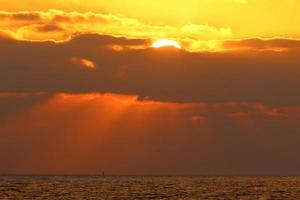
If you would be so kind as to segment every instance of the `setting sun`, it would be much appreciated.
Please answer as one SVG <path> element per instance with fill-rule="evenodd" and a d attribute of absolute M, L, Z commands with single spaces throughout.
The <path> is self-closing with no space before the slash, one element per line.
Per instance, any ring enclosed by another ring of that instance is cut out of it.
<path fill-rule="evenodd" d="M 155 42 L 150 46 L 154 48 L 168 47 L 172 47 L 180 49 L 181 47 L 179 43 L 175 41 L 167 39 L 163 39 L 159 40 Z"/>

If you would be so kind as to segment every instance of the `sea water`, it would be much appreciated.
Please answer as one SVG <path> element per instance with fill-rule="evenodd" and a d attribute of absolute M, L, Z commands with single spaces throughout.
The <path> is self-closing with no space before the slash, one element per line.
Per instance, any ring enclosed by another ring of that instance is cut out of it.
<path fill-rule="evenodd" d="M 0 176 L 0 199 L 95 199 L 175 199 L 189 199 L 187 200 L 210 199 L 214 200 L 221 199 L 228 200 L 233 199 L 250 200 L 254 199 L 263 200 L 268 199 L 272 200 L 281 199 L 291 199 L 300 200 L 300 177 L 222 177 L 178 176 Z"/>

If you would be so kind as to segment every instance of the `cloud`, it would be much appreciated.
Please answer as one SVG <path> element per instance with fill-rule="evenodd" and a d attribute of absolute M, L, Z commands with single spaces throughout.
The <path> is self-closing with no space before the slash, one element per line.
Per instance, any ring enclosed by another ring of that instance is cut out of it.
<path fill-rule="evenodd" d="M 0 11 L 0 30 L 10 30 L 16 35 L 18 39 L 27 40 L 49 40 L 60 41 L 67 40 L 75 34 L 79 32 L 82 33 L 97 33 L 118 36 L 122 36 L 131 38 L 154 39 L 168 38 L 182 41 L 187 40 L 191 43 L 196 40 L 222 39 L 232 34 L 230 27 L 217 27 L 206 24 L 185 24 L 181 26 L 162 25 L 145 23 L 136 19 L 127 17 L 120 15 L 103 14 L 88 12 L 84 13 L 74 12 L 67 12 L 56 10 L 50 10 L 47 12 L 10 12 Z"/>
<path fill-rule="evenodd" d="M 271 39 L 267 39 L 251 38 L 253 39 L 237 40 L 227 41 L 223 42 L 223 47 L 226 49 L 235 49 L 240 50 L 238 49 L 255 50 L 262 50 L 281 51 L 286 51 L 295 49 L 300 48 L 300 41 L 295 39 L 289 39 L 279 38 Z"/>
<path fill-rule="evenodd" d="M 147 44 L 148 40 L 119 38 L 94 34 L 79 35 L 70 40 L 63 43 L 19 41 L 4 39 L 0 41 L 0 51 L 1 55 L 0 62 L 0 92 L 65 92 L 69 93 L 96 92 L 106 92 L 137 95 L 142 99 L 148 99 L 173 102 L 197 102 L 208 103 L 245 102 L 262 103 L 270 106 L 285 105 L 299 105 L 300 97 L 297 92 L 300 81 L 300 74 L 298 54 L 297 41 L 280 42 L 281 46 L 290 47 L 294 50 L 280 52 L 274 51 L 251 50 L 247 51 L 204 52 L 192 53 L 182 50 L 169 48 L 155 49 L 150 48 L 138 49 L 133 47 Z M 96 66 L 93 70 L 83 67 L 75 67 L 74 63 L 82 65 L 92 65 Z M 115 45 L 126 48 L 120 51 L 110 47 Z M 273 44 L 272 40 L 267 42 Z M 279 43 L 274 40 L 274 44 Z"/>
<path fill-rule="evenodd" d="M 20 21 L 38 21 L 42 20 L 41 16 L 40 16 L 39 12 L 30 12 L 22 11 L 24 12 L 11 13 L 3 11 L 1 11 L 0 14 L 0 19 L 3 20 Z"/>
<path fill-rule="evenodd" d="M 0 31 L 0 40 L 14 39 L 13 35 L 11 35 L 13 34 L 8 31 Z"/>
<path fill-rule="evenodd" d="M 237 49 L 254 49 L 265 50 L 282 51 L 299 46 L 296 39 L 275 38 L 267 39 L 255 38 L 235 40 L 227 40 L 234 35 L 230 27 L 219 27 L 208 24 L 196 24 L 190 23 L 177 26 L 154 24 L 150 24 L 133 18 L 129 18 L 122 15 L 103 14 L 90 12 L 83 13 L 77 12 L 66 12 L 58 10 L 50 10 L 46 12 L 33 11 L 13 12 L 0 11 L 0 31 L 5 32 L 10 32 L 11 37 L 21 40 L 47 41 L 47 40 L 59 42 L 71 39 L 74 35 L 95 33 L 129 38 L 154 40 L 164 38 L 172 39 L 178 41 L 184 49 L 191 51 L 215 51 Z"/>
<path fill-rule="evenodd" d="M 36 31 L 39 32 L 56 32 L 63 31 L 63 30 L 60 26 L 51 24 L 46 24 L 48 25 L 38 26 L 37 25 Z"/>

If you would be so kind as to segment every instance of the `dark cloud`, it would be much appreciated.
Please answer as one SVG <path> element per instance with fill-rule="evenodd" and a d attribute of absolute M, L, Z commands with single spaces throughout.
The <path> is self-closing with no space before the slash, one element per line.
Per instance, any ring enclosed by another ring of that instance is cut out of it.
<path fill-rule="evenodd" d="M 0 93 L 0 109 L 1 107 L 0 116 L 0 121 L 3 120 L 1 121 L 8 119 L 15 114 L 31 108 L 38 103 L 48 99 L 51 95 L 52 94 L 38 93 Z"/>
<path fill-rule="evenodd" d="M 130 94 L 136 94 L 142 99 L 147 98 L 161 101 L 218 103 L 227 102 L 248 102 L 263 103 L 269 105 L 299 105 L 300 99 L 298 88 L 300 83 L 299 52 L 295 51 L 278 52 L 274 51 L 212 52 L 191 53 L 181 50 L 167 48 L 163 49 L 132 49 L 131 47 L 144 45 L 150 42 L 143 40 L 134 40 L 93 34 L 75 36 L 72 40 L 63 43 L 43 42 L 34 42 L 7 40 L 0 40 L 0 61 L 1 79 L 0 92 L 69 92 L 73 93 L 92 92 L 108 92 Z M 89 60 L 97 66 L 94 70 L 75 67 L 71 61 L 73 57 Z M 114 50 L 113 46 L 127 47 L 118 51 Z"/>
<path fill-rule="evenodd" d="M 57 25 L 53 24 L 48 24 L 44 25 L 41 25 L 36 27 L 36 31 L 39 32 L 63 32 L 64 30 L 64 29 Z"/>
<path fill-rule="evenodd" d="M 13 37 L 9 32 L 1 31 L 0 32 L 0 40 L 6 40 L 13 39 Z"/>
<path fill-rule="evenodd" d="M 0 18 L 1 20 L 5 20 L 22 21 L 37 21 L 42 20 L 40 13 L 36 12 L 25 12 L 13 13 L 0 11 Z"/>

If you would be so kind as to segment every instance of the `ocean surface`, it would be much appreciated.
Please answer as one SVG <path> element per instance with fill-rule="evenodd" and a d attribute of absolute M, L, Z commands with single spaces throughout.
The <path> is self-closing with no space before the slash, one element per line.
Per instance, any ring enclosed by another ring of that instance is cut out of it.
<path fill-rule="evenodd" d="M 0 176 L 0 199 L 95 199 L 188 199 L 211 199 L 215 200 L 220 199 L 228 200 L 233 199 L 253 200 L 257 199 L 262 200 L 268 199 L 272 200 L 281 199 L 300 199 L 300 177 L 206 177 L 202 177 L 148 176 L 55 176 Z"/>

